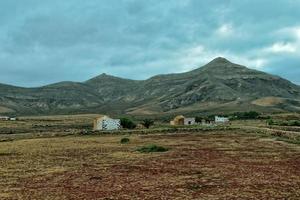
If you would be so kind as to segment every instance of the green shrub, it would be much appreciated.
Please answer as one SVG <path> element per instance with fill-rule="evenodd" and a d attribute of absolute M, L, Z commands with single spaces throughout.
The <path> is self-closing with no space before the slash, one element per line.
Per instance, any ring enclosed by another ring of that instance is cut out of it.
<path fill-rule="evenodd" d="M 202 117 L 197 116 L 196 118 L 195 116 L 195 122 L 197 123 L 201 123 L 204 118 Z"/>
<path fill-rule="evenodd" d="M 296 120 L 286 121 L 275 121 L 271 119 L 269 119 L 268 121 L 267 119 L 267 124 L 270 125 L 286 126 L 300 126 L 300 121 Z"/>
<path fill-rule="evenodd" d="M 154 125 L 154 121 L 150 119 L 144 119 L 141 124 L 146 128 L 149 129 L 150 127 L 150 126 Z"/>
<path fill-rule="evenodd" d="M 275 125 L 275 123 L 272 119 L 268 119 L 270 120 L 267 120 L 267 124 L 270 125 Z"/>
<path fill-rule="evenodd" d="M 136 128 L 136 124 L 131 120 L 127 118 L 122 118 L 120 119 L 121 125 L 122 127 L 126 129 L 135 129 Z"/>
<path fill-rule="evenodd" d="M 289 126 L 300 126 L 300 121 L 294 120 L 290 121 L 289 121 L 288 125 L 289 123 Z"/>
<path fill-rule="evenodd" d="M 278 123 L 280 124 L 278 125 L 283 126 L 289 126 L 289 122 L 287 121 L 282 121 Z"/>
<path fill-rule="evenodd" d="M 168 151 L 168 149 L 164 147 L 155 145 L 146 145 L 148 146 L 144 146 L 137 149 L 137 151 L 142 152 L 140 153 L 144 153 L 159 152 L 164 152 Z"/>
<path fill-rule="evenodd" d="M 130 142 L 130 139 L 128 138 L 122 138 L 120 141 L 121 144 L 125 144 Z"/>

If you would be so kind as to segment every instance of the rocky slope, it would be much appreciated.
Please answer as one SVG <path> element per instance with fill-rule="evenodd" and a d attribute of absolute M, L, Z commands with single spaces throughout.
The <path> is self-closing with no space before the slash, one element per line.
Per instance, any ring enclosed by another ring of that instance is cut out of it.
<path fill-rule="evenodd" d="M 195 70 L 185 73 L 162 75 L 155 76 L 147 80 L 139 81 L 119 78 L 103 74 L 99 76 L 82 83 L 72 82 L 62 82 L 38 88 L 23 88 L 0 84 L 0 113 L 10 112 L 18 114 L 53 114 L 86 113 L 127 114 L 141 115 L 150 114 L 160 114 L 202 112 L 231 112 L 251 109 L 266 112 L 300 111 L 300 87 L 282 78 L 234 64 L 223 58 L 217 58 L 206 65 Z M 266 99 L 276 103 L 258 103 Z"/>

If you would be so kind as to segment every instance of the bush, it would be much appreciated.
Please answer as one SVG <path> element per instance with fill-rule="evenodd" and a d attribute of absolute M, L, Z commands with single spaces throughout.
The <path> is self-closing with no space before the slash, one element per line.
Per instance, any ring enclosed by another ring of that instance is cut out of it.
<path fill-rule="evenodd" d="M 287 121 L 282 121 L 278 123 L 280 124 L 278 125 L 283 126 L 289 126 L 289 122 Z"/>
<path fill-rule="evenodd" d="M 136 124 L 131 120 L 127 118 L 122 118 L 120 119 L 121 125 L 122 127 L 126 129 L 135 129 L 136 128 Z"/>
<path fill-rule="evenodd" d="M 195 122 L 197 123 L 201 123 L 204 118 L 198 116 L 196 117 L 195 118 Z"/>
<path fill-rule="evenodd" d="M 147 145 L 149 146 L 144 146 L 137 149 L 137 151 L 142 152 L 140 153 L 144 153 L 159 152 L 164 152 L 168 151 L 168 149 L 164 147 L 155 145 Z"/>
<path fill-rule="evenodd" d="M 204 120 L 209 121 L 215 121 L 215 116 L 217 115 L 210 115 L 204 118 L 206 119 Z M 222 115 L 220 116 L 227 117 L 223 115 Z"/>
<path fill-rule="evenodd" d="M 121 144 L 126 144 L 130 142 L 130 139 L 128 138 L 122 138 L 120 141 Z"/>
<path fill-rule="evenodd" d="M 289 126 L 300 126 L 300 121 L 294 120 L 289 122 Z"/>
<path fill-rule="evenodd" d="M 272 119 L 268 119 L 270 120 L 267 120 L 267 124 L 270 125 L 275 125 L 275 123 Z"/>
<path fill-rule="evenodd" d="M 286 121 L 273 121 L 272 119 L 268 119 L 270 120 L 267 120 L 267 124 L 270 125 L 286 126 L 300 126 L 300 121 L 296 120 Z"/>
<path fill-rule="evenodd" d="M 148 129 L 150 128 L 150 126 L 154 125 L 154 121 L 150 119 L 144 119 L 141 124 Z"/>

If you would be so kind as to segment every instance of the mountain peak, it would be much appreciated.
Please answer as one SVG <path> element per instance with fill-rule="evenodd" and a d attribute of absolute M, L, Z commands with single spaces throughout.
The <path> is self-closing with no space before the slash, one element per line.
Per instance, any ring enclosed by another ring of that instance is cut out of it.
<path fill-rule="evenodd" d="M 103 73 L 91 79 L 99 79 L 97 80 L 102 79 L 106 79 L 117 78 L 113 76 L 105 73 Z"/>
<path fill-rule="evenodd" d="M 214 64 L 219 63 L 217 64 L 224 63 L 232 63 L 230 61 L 223 57 L 218 57 L 214 59 L 210 62 L 207 64 L 213 63 Z"/>
<path fill-rule="evenodd" d="M 202 72 L 203 71 L 211 71 L 218 72 L 216 71 L 224 72 L 228 72 L 232 70 L 243 70 L 247 69 L 246 67 L 236 64 L 235 64 L 231 62 L 225 58 L 221 57 L 217 57 L 207 64 L 200 68 Z"/>
<path fill-rule="evenodd" d="M 105 73 L 103 73 L 98 76 L 99 77 L 109 77 L 111 76 Z"/>

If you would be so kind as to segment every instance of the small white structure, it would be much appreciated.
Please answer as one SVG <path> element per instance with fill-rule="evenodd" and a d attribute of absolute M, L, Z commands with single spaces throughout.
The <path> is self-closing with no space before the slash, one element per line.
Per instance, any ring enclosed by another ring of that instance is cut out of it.
<path fill-rule="evenodd" d="M 225 123 L 229 122 L 229 118 L 225 117 L 223 117 L 215 116 L 215 122 L 218 123 Z"/>
<path fill-rule="evenodd" d="M 5 121 L 9 120 L 10 118 L 6 116 L 0 116 L 0 120 Z"/>
<path fill-rule="evenodd" d="M 195 119 L 196 118 L 184 118 L 184 125 L 192 125 L 196 124 Z"/>
<path fill-rule="evenodd" d="M 116 130 L 120 129 L 121 126 L 120 119 L 114 119 L 107 117 L 109 116 L 104 116 L 102 117 L 96 118 L 94 121 L 94 130 Z"/>
<path fill-rule="evenodd" d="M 16 121 L 18 119 L 14 117 L 13 117 L 8 119 L 11 121 Z"/>

